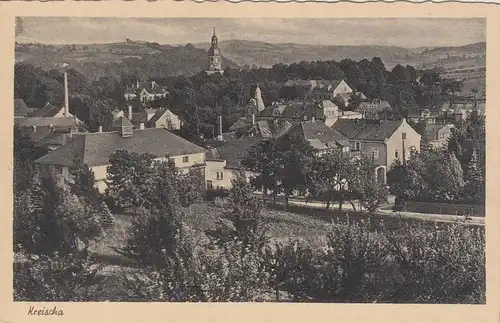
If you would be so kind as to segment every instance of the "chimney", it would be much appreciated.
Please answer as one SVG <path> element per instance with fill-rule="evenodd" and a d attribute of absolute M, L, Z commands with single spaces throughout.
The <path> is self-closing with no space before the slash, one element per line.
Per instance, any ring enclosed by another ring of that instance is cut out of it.
<path fill-rule="evenodd" d="M 129 105 L 128 108 L 128 116 L 129 120 L 132 120 L 132 105 Z"/>
<path fill-rule="evenodd" d="M 99 133 L 102 133 L 102 125 L 99 125 L 98 130 Z"/>
<path fill-rule="evenodd" d="M 33 127 L 33 132 L 36 132 L 36 125 L 31 126 Z"/>
<path fill-rule="evenodd" d="M 402 118 L 402 122 L 405 123 L 406 123 L 406 118 Z"/>
<path fill-rule="evenodd" d="M 223 138 L 222 122 L 222 116 L 219 116 L 219 140 L 222 140 Z"/>
<path fill-rule="evenodd" d="M 312 116 L 312 122 L 315 122 L 315 118 L 316 117 Z"/>
<path fill-rule="evenodd" d="M 152 88 L 153 90 L 156 86 L 156 82 L 154 81 L 152 81 Z"/>
<path fill-rule="evenodd" d="M 68 88 L 68 84 L 67 71 L 64 71 L 64 85 L 65 97 L 64 116 L 67 117 L 69 116 L 69 99 Z"/>
<path fill-rule="evenodd" d="M 139 86 L 139 81 L 137 81 L 136 83 L 136 87 L 138 90 Z"/>
<path fill-rule="evenodd" d="M 142 130 L 144 129 L 144 123 L 141 122 L 139 126 L 139 129 Z"/>

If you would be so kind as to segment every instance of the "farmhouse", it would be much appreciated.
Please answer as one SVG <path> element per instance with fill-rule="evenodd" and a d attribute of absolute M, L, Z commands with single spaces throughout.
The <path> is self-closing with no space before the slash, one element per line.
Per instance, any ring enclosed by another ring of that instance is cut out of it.
<path fill-rule="evenodd" d="M 146 109 L 142 112 L 132 114 L 132 124 L 137 125 L 143 124 L 148 128 L 164 128 L 170 130 L 178 130 L 182 127 L 183 123 L 180 117 L 168 109 L 162 108 L 157 109 Z"/>
<path fill-rule="evenodd" d="M 353 120 L 345 119 L 341 119 L 334 123 L 331 127 L 349 139 L 351 153 L 355 156 L 357 154 L 362 155 L 371 156 L 378 167 L 377 168 L 377 177 L 385 182 L 386 172 L 395 160 L 399 160 L 408 159 L 410 155 L 410 150 L 413 149 L 420 152 L 420 142 L 421 136 L 403 119 L 398 121 L 388 120 L 375 120 L 357 119 Z"/>
<path fill-rule="evenodd" d="M 231 180 L 235 177 L 241 166 L 241 161 L 244 157 L 248 149 L 263 139 L 259 137 L 251 137 L 246 136 L 231 140 L 216 148 L 212 148 L 207 155 L 206 166 L 206 174 L 207 188 L 218 188 L 231 189 Z M 246 172 L 247 178 L 251 176 L 251 172 Z"/>
<path fill-rule="evenodd" d="M 156 156 L 156 160 L 165 161 L 167 157 L 174 161 L 176 167 L 184 172 L 192 168 L 196 168 L 205 171 L 205 156 L 206 150 L 164 129 L 157 128 L 134 130 L 131 121 L 121 116 L 111 126 L 116 130 L 111 132 L 81 133 L 73 134 L 68 143 L 40 158 L 35 161 L 38 171 L 52 171 L 61 179 L 70 179 L 70 169 L 76 162 L 88 165 L 94 172 L 97 186 L 101 192 L 105 192 L 106 184 L 107 168 L 109 164 L 110 155 L 119 150 L 126 150 L 131 153 L 148 153 Z"/>
<path fill-rule="evenodd" d="M 286 134 L 289 135 L 296 135 L 302 137 L 310 143 L 312 147 L 316 149 L 319 156 L 334 150 L 335 149 L 339 149 L 346 153 L 350 150 L 348 138 L 335 130 L 326 126 L 322 121 L 302 121 L 292 127 Z"/>

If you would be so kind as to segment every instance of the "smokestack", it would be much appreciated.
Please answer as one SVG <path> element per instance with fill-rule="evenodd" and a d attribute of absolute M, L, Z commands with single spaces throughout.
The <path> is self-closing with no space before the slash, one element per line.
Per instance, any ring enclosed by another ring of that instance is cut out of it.
<path fill-rule="evenodd" d="M 219 122 L 220 136 L 222 137 L 223 132 L 222 125 L 222 116 L 219 116 Z"/>
<path fill-rule="evenodd" d="M 129 120 L 132 120 L 132 105 L 129 105 L 128 108 L 128 116 Z"/>
<path fill-rule="evenodd" d="M 64 116 L 67 117 L 69 116 L 69 101 L 68 86 L 67 71 L 64 71 L 64 83 L 65 99 Z"/>

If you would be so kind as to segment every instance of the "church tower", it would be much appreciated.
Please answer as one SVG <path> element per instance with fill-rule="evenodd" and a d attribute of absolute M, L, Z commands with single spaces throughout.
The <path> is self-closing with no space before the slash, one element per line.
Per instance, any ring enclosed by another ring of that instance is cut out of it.
<path fill-rule="evenodd" d="M 215 34 L 215 26 L 214 28 L 213 35 L 211 39 L 211 46 L 208 51 L 209 61 L 209 65 L 207 70 L 206 71 L 207 75 L 211 75 L 216 73 L 223 74 L 222 63 L 221 61 L 220 50 L 218 46 L 218 40 L 216 35 Z"/>

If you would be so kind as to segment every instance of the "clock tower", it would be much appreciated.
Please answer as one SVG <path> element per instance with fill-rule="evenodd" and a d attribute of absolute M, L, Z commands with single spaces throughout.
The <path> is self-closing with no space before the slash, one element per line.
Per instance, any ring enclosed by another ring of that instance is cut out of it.
<path fill-rule="evenodd" d="M 213 35 L 211 39 L 211 46 L 208 51 L 209 61 L 208 69 L 206 71 L 207 74 L 210 75 L 217 73 L 221 74 L 222 76 L 223 72 L 221 58 L 220 54 L 220 50 L 218 46 L 218 39 L 216 35 L 215 34 L 215 29 L 214 27 Z"/>

